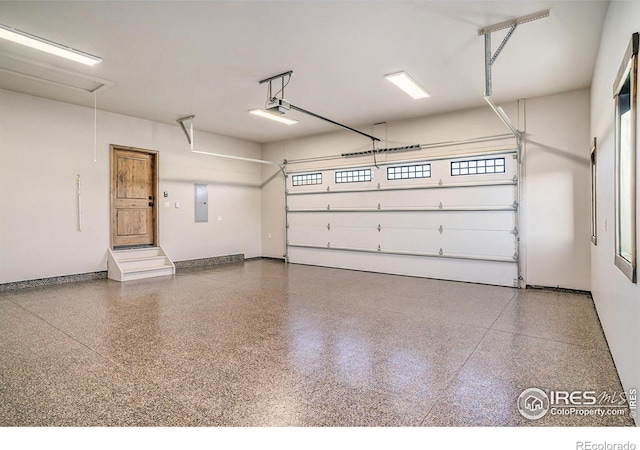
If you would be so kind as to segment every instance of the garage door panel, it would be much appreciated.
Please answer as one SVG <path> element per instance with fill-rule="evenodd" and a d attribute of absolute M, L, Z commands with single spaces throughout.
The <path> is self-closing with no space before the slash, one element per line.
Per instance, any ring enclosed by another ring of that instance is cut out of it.
<path fill-rule="evenodd" d="M 392 251 L 410 251 L 432 253 L 438 253 L 441 249 L 445 254 L 454 255 L 505 257 L 512 257 L 515 251 L 515 239 L 506 232 L 478 232 L 474 233 L 462 232 L 452 232 L 440 234 L 437 230 L 406 230 L 402 233 L 390 233 L 386 231 L 382 232 L 379 239 L 381 249 Z"/>
<path fill-rule="evenodd" d="M 515 240 L 513 235 L 508 232 L 500 231 L 449 231 L 443 233 L 441 242 L 444 254 L 451 254 L 498 257 L 513 257 L 515 250 Z"/>
<path fill-rule="evenodd" d="M 366 194 L 374 198 L 365 200 L 375 207 L 379 203 L 382 209 L 398 207 L 439 207 L 441 203 L 444 208 L 451 206 L 466 206 L 477 207 L 492 206 L 507 207 L 513 204 L 514 192 L 513 186 L 481 186 L 472 188 L 456 189 L 421 190 L 393 191 L 376 192 Z M 351 203 L 355 203 L 358 199 L 351 199 Z"/>
<path fill-rule="evenodd" d="M 512 231 L 515 225 L 514 211 L 490 211 L 482 213 L 475 211 L 437 211 L 423 211 L 395 212 L 376 211 L 368 213 L 348 212 L 328 212 L 292 213 L 288 214 L 288 223 L 292 226 L 335 226 L 351 226 L 356 225 L 366 227 L 376 227 L 381 224 L 382 229 L 389 228 L 396 229 L 415 228 L 438 229 L 441 225 L 444 230 L 503 230 Z"/>
<path fill-rule="evenodd" d="M 375 254 L 360 252 L 351 252 L 329 249 L 312 249 L 291 247 L 289 256 L 295 263 L 393 274 L 479 283 L 506 286 L 515 286 L 517 282 L 517 274 L 516 265 L 510 263 L 498 262 L 451 259 L 444 257 L 426 258 L 400 255 Z M 330 258 L 325 257 L 327 253 L 334 255 Z"/>
<path fill-rule="evenodd" d="M 290 244 L 306 245 L 325 246 L 329 239 L 327 227 L 315 226 L 297 226 L 295 227 L 290 227 L 287 234 L 288 240 Z"/>
<path fill-rule="evenodd" d="M 323 210 L 327 209 L 327 205 L 334 203 L 335 205 L 335 195 L 323 193 L 323 194 L 296 195 L 292 195 L 288 197 L 287 205 L 290 210 L 295 210 L 318 209 Z"/>
<path fill-rule="evenodd" d="M 478 163 L 485 156 L 436 160 L 431 163 L 431 178 L 417 179 L 387 179 L 386 167 L 371 168 L 372 182 L 336 183 L 333 171 L 324 169 L 322 178 L 324 185 L 314 186 L 315 192 L 308 192 L 309 185 L 291 189 L 287 197 L 288 255 L 289 262 L 390 273 L 512 286 L 518 277 L 517 187 L 514 176 L 517 171 L 517 161 L 509 154 L 492 158 L 503 158 L 504 173 L 472 174 L 465 176 L 451 176 L 452 162 Z"/>
<path fill-rule="evenodd" d="M 347 227 L 333 226 L 328 230 L 326 226 L 297 226 L 289 228 L 289 243 L 295 245 L 309 245 L 324 246 L 329 245 L 333 247 L 375 250 L 379 247 L 387 251 L 436 254 L 441 250 L 446 254 L 457 255 L 512 257 L 516 250 L 515 236 L 510 231 L 485 231 L 450 230 L 441 232 L 437 229 L 410 228 L 396 229 L 385 228 L 378 231 L 376 227 L 367 227 L 351 226 Z"/>
<path fill-rule="evenodd" d="M 330 242 L 331 246 L 337 247 L 363 249 L 369 249 L 374 250 L 377 246 L 379 232 L 374 228 L 352 227 L 332 227 L 331 231 L 328 234 L 328 242 Z"/>
<path fill-rule="evenodd" d="M 456 189 L 438 189 L 394 190 L 388 191 L 374 190 L 355 193 L 329 193 L 302 195 L 290 195 L 288 202 L 288 208 L 293 211 L 297 210 L 366 209 L 379 209 L 410 208 L 440 208 L 468 206 L 469 207 L 509 207 L 513 204 L 515 188 L 511 185 L 501 185 L 497 186 L 480 186 L 472 188 Z"/>
<path fill-rule="evenodd" d="M 400 232 L 397 230 L 391 230 L 385 229 L 378 235 L 378 240 L 380 247 L 386 251 L 405 252 L 412 252 L 432 254 L 437 254 L 442 245 L 442 237 L 437 229 L 405 229 Z"/>
<path fill-rule="evenodd" d="M 401 230 L 405 228 L 420 228 L 439 229 L 441 225 L 444 230 L 454 229 L 459 230 L 512 230 L 514 226 L 514 215 L 512 211 L 491 211 L 480 214 L 476 211 L 436 211 L 420 212 L 416 211 L 406 212 L 381 212 L 372 215 L 367 220 L 381 225 L 383 229 L 392 228 Z"/>

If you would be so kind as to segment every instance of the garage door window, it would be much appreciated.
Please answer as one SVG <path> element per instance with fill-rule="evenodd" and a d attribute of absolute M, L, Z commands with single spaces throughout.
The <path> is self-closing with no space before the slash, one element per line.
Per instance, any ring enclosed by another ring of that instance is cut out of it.
<path fill-rule="evenodd" d="M 419 165 L 413 165 L 393 166 L 387 168 L 387 179 L 390 180 L 409 179 L 418 178 L 427 178 L 431 177 L 431 164 L 421 164 Z"/>
<path fill-rule="evenodd" d="M 505 158 L 488 158 L 490 159 L 469 160 L 457 161 L 451 162 L 451 176 L 475 175 L 478 174 L 505 173 Z"/>
<path fill-rule="evenodd" d="M 358 169 L 356 170 L 351 170 L 339 171 L 335 172 L 335 183 L 345 183 L 364 182 L 368 182 L 372 180 L 372 169 Z"/>
<path fill-rule="evenodd" d="M 322 173 L 312 173 L 308 174 L 301 174 L 292 176 L 292 185 L 294 186 L 313 185 L 322 184 Z"/>

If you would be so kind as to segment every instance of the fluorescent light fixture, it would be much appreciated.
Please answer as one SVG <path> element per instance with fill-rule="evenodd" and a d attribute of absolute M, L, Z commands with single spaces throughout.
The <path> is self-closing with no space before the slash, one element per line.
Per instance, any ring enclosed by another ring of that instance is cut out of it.
<path fill-rule="evenodd" d="M 281 115 L 276 115 L 268 112 L 262 109 L 254 109 L 249 111 L 249 113 L 262 117 L 266 118 L 282 123 L 289 125 L 294 124 L 299 122 L 293 119 L 286 118 Z"/>
<path fill-rule="evenodd" d="M 68 59 L 73 61 L 92 66 L 102 61 L 103 59 L 48 40 L 4 25 L 0 24 L 0 38 L 41 51 Z"/>
<path fill-rule="evenodd" d="M 406 72 L 402 71 L 384 76 L 385 78 L 393 83 L 398 87 L 413 98 L 416 99 L 430 97 L 430 94 L 412 78 Z"/>

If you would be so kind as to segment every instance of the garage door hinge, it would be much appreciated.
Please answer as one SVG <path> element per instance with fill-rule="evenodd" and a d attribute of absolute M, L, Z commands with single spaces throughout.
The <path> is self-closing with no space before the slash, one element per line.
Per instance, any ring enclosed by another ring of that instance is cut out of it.
<path fill-rule="evenodd" d="M 379 253 L 381 251 L 381 247 L 382 246 L 378 245 L 377 250 Z"/>
<path fill-rule="evenodd" d="M 377 209 L 380 210 L 381 208 L 381 206 L 379 202 L 377 205 Z"/>
<path fill-rule="evenodd" d="M 512 257 L 513 260 L 516 261 L 518 260 L 518 254 L 516 251 Z"/>
<path fill-rule="evenodd" d="M 327 211 L 331 210 L 330 209 L 330 205 L 328 203 L 327 207 Z"/>
<path fill-rule="evenodd" d="M 377 189 L 381 189 L 381 186 L 379 182 L 377 185 Z"/>
<path fill-rule="evenodd" d="M 518 181 L 518 176 L 516 175 L 514 175 L 512 179 L 515 183 L 516 182 Z"/>
<path fill-rule="evenodd" d="M 443 234 L 443 227 L 441 224 L 438 230 L 440 234 Z"/>
<path fill-rule="evenodd" d="M 327 192 L 330 192 L 330 186 L 327 186 L 327 190 L 326 188 Z"/>
<path fill-rule="evenodd" d="M 512 206 L 514 210 L 518 209 L 519 204 L 518 203 L 517 201 L 514 201 L 512 205 Z"/>
<path fill-rule="evenodd" d="M 381 226 L 379 223 L 377 227 L 378 232 L 381 232 Z"/>
<path fill-rule="evenodd" d="M 444 203 L 440 202 L 438 207 L 439 209 L 443 209 L 443 204 Z"/>
<path fill-rule="evenodd" d="M 515 227 L 511 230 L 511 234 L 516 235 L 518 235 L 518 230 L 517 226 L 513 226 Z"/>
<path fill-rule="evenodd" d="M 442 247 L 441 249 L 440 247 L 438 255 L 439 254 L 441 256 L 444 254 L 443 251 Z"/>
<path fill-rule="evenodd" d="M 288 224 L 290 223 L 286 223 L 286 228 L 288 229 L 290 225 Z"/>
<path fill-rule="evenodd" d="M 442 186 L 443 184 L 443 182 L 441 178 L 438 183 L 439 186 Z"/>
<path fill-rule="evenodd" d="M 330 223 L 328 223 L 327 226 L 327 230 L 330 230 L 331 228 Z"/>
<path fill-rule="evenodd" d="M 327 243 L 327 248 L 332 248 L 330 246 L 330 242 Z"/>

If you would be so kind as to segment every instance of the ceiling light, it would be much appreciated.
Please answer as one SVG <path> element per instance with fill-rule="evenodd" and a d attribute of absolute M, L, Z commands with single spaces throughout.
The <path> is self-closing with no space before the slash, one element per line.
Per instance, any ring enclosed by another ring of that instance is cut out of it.
<path fill-rule="evenodd" d="M 294 124 L 299 122 L 293 119 L 286 118 L 281 115 L 276 115 L 261 109 L 254 109 L 249 111 L 249 113 L 262 117 L 266 118 L 282 123 L 289 125 Z"/>
<path fill-rule="evenodd" d="M 102 61 L 101 58 L 85 53 L 74 49 L 22 31 L 0 24 L 0 38 L 35 49 L 45 52 L 84 64 L 92 66 Z"/>
<path fill-rule="evenodd" d="M 430 97 L 430 94 L 412 78 L 406 72 L 402 71 L 384 76 L 385 78 L 393 83 L 398 87 L 413 98 L 416 99 Z"/>

